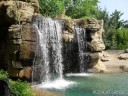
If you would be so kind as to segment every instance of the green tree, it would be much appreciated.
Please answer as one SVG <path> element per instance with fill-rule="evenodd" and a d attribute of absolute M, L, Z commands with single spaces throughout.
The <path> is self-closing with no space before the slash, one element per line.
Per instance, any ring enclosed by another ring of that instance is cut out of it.
<path fill-rule="evenodd" d="M 64 12 L 64 8 L 63 1 L 61 0 L 39 0 L 40 7 L 41 11 L 40 9 L 42 15 L 45 16 L 47 16 L 54 17 L 63 13 Z"/>
<path fill-rule="evenodd" d="M 110 16 L 106 9 L 103 10 L 97 6 L 99 0 L 39 0 L 39 1 L 41 8 L 40 7 L 42 15 L 45 16 L 55 17 L 59 15 L 64 14 L 70 17 L 75 19 L 79 18 L 88 17 L 94 17 L 98 19 L 103 19 L 104 21 L 104 25 L 105 33 L 104 38 L 103 38 L 107 49 L 119 49 L 125 47 L 121 45 L 125 44 L 123 43 L 122 39 L 120 40 L 121 36 L 120 38 L 119 34 L 123 34 L 126 33 L 123 28 L 128 28 L 128 21 L 121 20 L 121 16 L 124 14 L 119 11 L 115 10 Z M 119 48 L 119 44 L 122 47 Z M 125 41 L 127 41 L 126 39 Z"/>
<path fill-rule="evenodd" d="M 121 20 L 120 20 L 122 15 L 124 14 L 119 11 L 115 10 L 110 16 L 110 20 L 109 27 L 116 29 L 118 29 L 122 27 L 123 26 L 123 22 L 125 21 Z"/>
<path fill-rule="evenodd" d="M 49 16 L 54 17 L 63 13 L 64 13 L 68 16 L 72 18 L 77 18 L 86 17 L 84 16 L 88 17 L 93 16 L 91 13 L 91 11 L 95 9 L 98 3 L 98 0 L 39 0 L 41 12 L 43 16 Z"/>
<path fill-rule="evenodd" d="M 124 49 L 128 48 L 128 28 L 120 28 L 122 29 L 118 29 L 117 32 L 117 38 L 118 40 L 117 49 Z"/>
<path fill-rule="evenodd" d="M 107 49 L 119 49 L 118 45 L 120 45 L 118 44 L 123 42 L 120 42 L 119 37 L 117 31 L 118 30 L 124 27 L 125 24 L 125 27 L 127 23 L 128 24 L 126 21 L 124 25 L 124 20 L 121 20 L 121 16 L 124 14 L 122 13 L 121 12 L 116 10 L 111 14 L 109 16 L 109 14 L 106 9 L 103 10 L 100 8 L 99 7 L 95 13 L 96 18 L 99 19 L 103 19 L 104 21 L 104 27 L 105 31 L 104 38 L 103 38 Z"/>
<path fill-rule="evenodd" d="M 124 28 L 128 28 L 128 20 L 127 20 L 123 22 L 123 26 Z"/>
<path fill-rule="evenodd" d="M 68 1 L 65 6 L 65 13 L 66 15 L 71 17 L 72 18 L 76 18 L 89 17 L 93 17 L 93 14 L 91 14 L 92 10 L 94 10 L 95 9 L 97 5 L 99 0 L 68 0 Z M 65 1 L 66 3 L 66 0 Z"/>

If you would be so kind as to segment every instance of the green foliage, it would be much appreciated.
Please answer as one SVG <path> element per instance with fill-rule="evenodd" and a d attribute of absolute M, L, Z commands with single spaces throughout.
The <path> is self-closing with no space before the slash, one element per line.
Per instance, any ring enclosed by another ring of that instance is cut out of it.
<path fill-rule="evenodd" d="M 64 9 L 63 1 L 61 0 L 39 0 L 39 3 L 41 8 L 41 12 L 43 16 L 49 16 L 54 17 L 63 13 Z"/>
<path fill-rule="evenodd" d="M 123 49 L 128 48 L 127 44 L 128 44 L 127 40 L 125 39 L 128 38 L 128 34 L 126 33 L 128 33 L 126 28 L 128 28 L 127 25 L 128 27 L 128 21 L 125 21 L 120 19 L 123 14 L 124 13 L 120 13 L 122 12 L 116 10 L 111 14 L 109 16 L 109 14 L 106 9 L 103 10 L 101 9 L 99 7 L 95 13 L 95 17 L 98 19 L 103 19 L 104 21 L 104 27 L 105 31 L 104 38 L 103 37 L 106 47 L 106 49 Z"/>
<path fill-rule="evenodd" d="M 19 80 L 18 81 L 14 81 L 10 79 L 9 80 L 10 86 L 13 92 L 17 93 L 21 96 L 34 96 L 34 94 L 33 94 L 31 86 L 28 82 Z M 9 76 L 7 72 L 6 71 L 0 70 L 0 78 L 8 78 Z"/>
<path fill-rule="evenodd" d="M 64 13 L 68 16 L 72 18 L 81 18 L 86 16 L 89 17 L 93 15 L 91 14 L 92 10 L 95 10 L 96 5 L 97 7 L 98 0 L 39 0 L 40 5 L 41 9 L 41 12 L 43 16 L 49 16 L 54 17 L 56 16 Z"/>
<path fill-rule="evenodd" d="M 71 17 L 74 18 L 81 18 L 86 16 L 87 17 L 93 17 L 93 14 L 91 13 L 94 9 L 95 11 L 96 5 L 97 7 L 98 0 L 69 0 L 68 4 L 66 5 L 64 6 L 66 6 L 65 10 L 66 14 L 65 12 L 66 15 Z"/>
<path fill-rule="evenodd" d="M 115 10 L 110 16 L 110 21 L 109 19 L 110 24 L 109 22 L 109 27 L 116 29 L 117 29 L 121 28 L 123 24 L 123 20 L 120 20 L 122 15 L 124 14 L 119 11 Z"/>
<path fill-rule="evenodd" d="M 124 28 L 128 28 L 128 20 L 127 20 L 123 22 L 123 26 Z"/>
<path fill-rule="evenodd" d="M 106 9 L 102 10 L 101 8 L 97 7 L 97 5 L 100 0 L 39 0 L 39 1 L 41 8 L 41 12 L 43 16 L 49 16 L 54 17 L 59 15 L 64 14 L 70 17 L 75 19 L 79 18 L 83 18 L 92 17 L 99 19 L 103 19 L 104 21 L 104 29 L 105 31 L 104 38 L 103 38 L 107 49 L 121 49 L 128 48 L 128 44 L 126 38 L 128 38 L 127 35 L 127 29 L 123 29 L 126 28 L 128 28 L 128 21 L 121 20 L 121 16 L 124 14 L 119 11 L 115 10 L 110 16 Z M 124 36 L 126 37 L 123 37 Z"/>
<path fill-rule="evenodd" d="M 33 92 L 32 94 L 32 89 L 30 84 L 28 82 L 19 80 L 15 82 L 11 80 L 10 79 L 11 88 L 13 91 L 19 94 L 21 95 L 19 96 L 34 96 Z"/>
<path fill-rule="evenodd" d="M 118 44 L 117 45 L 117 49 L 124 49 L 128 48 L 128 28 L 120 28 L 122 29 L 118 29 L 117 32 L 117 40 Z"/>
<path fill-rule="evenodd" d="M 116 30 L 114 29 L 109 29 L 108 29 L 106 34 L 105 32 L 104 41 L 105 44 L 107 49 L 115 49 L 116 48 L 116 44 L 115 39 L 116 39 L 115 34 Z"/>
<path fill-rule="evenodd" d="M 2 70 L 0 70 L 0 78 L 8 78 L 9 76 L 7 72 Z"/>

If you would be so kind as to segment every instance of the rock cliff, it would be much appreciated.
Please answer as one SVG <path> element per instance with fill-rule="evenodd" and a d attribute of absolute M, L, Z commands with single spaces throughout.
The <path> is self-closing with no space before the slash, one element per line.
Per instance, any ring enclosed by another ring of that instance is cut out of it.
<path fill-rule="evenodd" d="M 37 34 L 35 29 L 32 25 L 32 17 L 38 15 L 39 13 L 39 5 L 38 0 L 0 0 L 0 50 L 0 68 L 2 69 L 6 69 L 9 73 L 11 77 L 16 77 L 21 78 L 30 79 L 31 75 L 33 60 L 34 59 L 37 42 Z M 103 21 L 101 20 L 97 20 L 93 18 L 83 19 L 77 19 L 73 20 L 71 19 L 67 19 L 63 17 L 60 17 L 61 20 L 64 21 L 64 28 L 62 36 L 63 38 L 65 48 L 70 51 L 69 48 L 72 41 L 75 37 L 74 38 L 73 27 L 76 26 L 81 26 L 86 29 L 87 33 L 87 36 L 86 40 L 89 56 L 90 57 L 89 68 L 93 68 L 100 72 L 104 70 L 106 70 L 104 65 L 101 63 L 102 52 L 105 48 L 102 38 L 103 32 L 104 32 L 103 27 Z M 68 65 L 70 60 L 69 59 L 73 56 L 69 56 L 70 58 L 67 58 L 68 62 L 64 62 L 67 67 L 67 63 Z M 75 53 L 69 52 L 71 53 L 71 55 Z M 72 57 L 77 58 L 77 55 L 75 55 L 76 57 Z M 74 50 L 76 50 L 75 48 L 74 46 Z M 69 68 L 65 67 L 67 68 L 66 71 Z"/>
<path fill-rule="evenodd" d="M 75 58 L 79 58 L 74 54 L 75 53 L 69 52 L 73 50 L 73 49 L 75 46 L 72 47 L 72 49 L 67 47 L 71 47 L 72 46 L 71 43 L 73 43 L 73 39 L 77 38 L 74 35 L 74 26 L 79 26 L 85 29 L 86 31 L 86 37 L 84 43 L 85 41 L 86 45 L 85 47 L 87 51 L 88 57 L 90 58 L 90 62 L 87 63 L 87 67 L 92 69 L 95 71 L 93 71 L 87 70 L 90 72 L 101 72 L 106 71 L 106 67 L 105 66 L 102 62 L 101 59 L 103 55 L 102 51 L 105 49 L 105 46 L 103 42 L 103 38 L 102 37 L 104 32 L 103 25 L 103 20 L 99 20 L 92 18 L 87 18 L 77 19 L 73 20 L 68 18 L 62 17 L 61 18 L 63 21 L 64 19 L 65 27 L 63 33 L 63 38 L 67 52 L 68 56 L 67 54 L 65 57 L 66 59 L 65 63 L 70 63 L 71 65 L 68 64 L 66 65 L 72 69 L 68 69 L 71 70 L 76 68 L 72 68 L 73 66 L 77 68 L 78 68 L 77 64 L 74 64 L 79 62 L 75 60 L 77 59 Z M 76 59 L 73 61 L 72 57 L 73 58 Z M 78 49 L 76 48 L 74 49 L 74 50 Z M 68 61 L 72 60 L 71 62 Z M 77 53 L 78 52 L 74 51 L 75 52 Z M 69 57 L 67 58 L 66 58 L 67 56 Z M 76 46 L 78 46 L 77 44 Z M 70 53 L 71 55 L 69 55 Z M 74 55 L 73 57 L 73 53 Z"/>
<path fill-rule="evenodd" d="M 38 14 L 39 10 L 39 7 L 38 0 L 1 0 L 0 3 L 0 31 L 1 29 L 0 36 L 0 61 L 1 67 L 7 69 L 11 77 L 19 77 L 23 78 L 24 76 L 27 80 L 28 79 L 30 78 L 31 68 L 30 68 L 33 63 L 33 59 L 35 54 L 36 42 L 36 33 L 31 23 L 31 20 L 34 15 Z"/>

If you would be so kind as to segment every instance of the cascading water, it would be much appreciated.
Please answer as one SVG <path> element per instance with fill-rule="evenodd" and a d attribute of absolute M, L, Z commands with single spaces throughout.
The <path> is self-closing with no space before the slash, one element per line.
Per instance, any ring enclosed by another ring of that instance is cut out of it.
<path fill-rule="evenodd" d="M 36 69 L 39 71 L 38 69 L 40 69 L 41 72 L 38 72 L 35 74 L 40 76 L 39 78 L 42 83 L 37 86 L 40 88 L 54 88 L 59 89 L 67 87 L 74 82 L 66 81 L 63 78 L 63 69 L 62 60 L 63 62 L 62 55 L 62 48 L 61 37 L 62 27 L 60 23 L 56 20 L 52 20 L 51 18 L 40 17 L 36 17 L 34 18 L 33 19 L 33 23 L 36 28 L 39 35 L 39 45 L 38 52 L 36 52 L 38 57 L 34 57 L 36 58 L 34 63 L 37 63 L 33 65 L 36 67 L 37 64 L 40 68 L 38 68 Z M 33 76 L 35 76 L 34 74 Z"/>
<path fill-rule="evenodd" d="M 87 54 L 86 52 L 85 54 L 86 48 L 86 43 L 85 45 L 86 37 L 86 30 L 84 28 L 80 27 L 75 27 L 74 30 L 75 28 L 75 32 L 77 40 L 78 45 L 78 49 L 79 53 L 78 51 L 79 57 L 79 61 L 78 59 L 79 63 L 79 66 L 80 70 L 79 68 L 80 72 L 85 72 L 86 70 L 86 63 L 85 65 L 86 61 L 84 61 L 88 58 L 85 58 Z"/>
<path fill-rule="evenodd" d="M 62 78 L 63 69 L 62 62 L 63 60 L 62 59 L 61 48 L 62 50 L 61 37 L 62 27 L 60 23 L 58 21 L 54 20 L 54 21 L 50 18 L 43 18 L 45 17 L 40 18 L 38 17 L 33 19 L 33 23 L 37 28 L 39 36 L 39 42 L 40 52 L 38 52 L 38 56 L 39 55 L 41 56 L 37 63 L 39 64 L 37 65 L 41 65 L 43 69 L 40 71 L 42 71 L 41 74 L 40 74 L 43 79 L 42 81 L 48 81 L 55 76 L 55 78 Z"/>

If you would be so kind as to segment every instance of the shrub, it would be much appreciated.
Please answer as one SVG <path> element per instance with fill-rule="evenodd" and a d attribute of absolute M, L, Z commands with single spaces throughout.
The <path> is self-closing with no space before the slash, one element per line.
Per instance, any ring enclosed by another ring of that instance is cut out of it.
<path fill-rule="evenodd" d="M 118 29 L 117 32 L 117 49 L 127 49 L 128 47 L 128 29 L 126 28 L 120 28 L 122 29 Z"/>
<path fill-rule="evenodd" d="M 19 94 L 21 95 L 19 96 L 34 96 L 34 94 L 33 94 L 31 86 L 28 82 L 19 80 L 15 82 L 11 80 L 10 79 L 10 84 L 13 91 Z"/>
<path fill-rule="evenodd" d="M 14 81 L 10 79 L 9 79 L 9 83 L 12 91 L 20 95 L 21 96 L 34 96 L 34 94 L 33 94 L 31 86 L 28 82 L 19 80 L 15 81 Z M 8 73 L 6 71 L 0 70 L 0 78 L 9 78 L 9 77 Z"/>
<path fill-rule="evenodd" d="M 8 78 L 9 76 L 7 72 L 2 70 L 0 70 L 0 78 Z"/>

